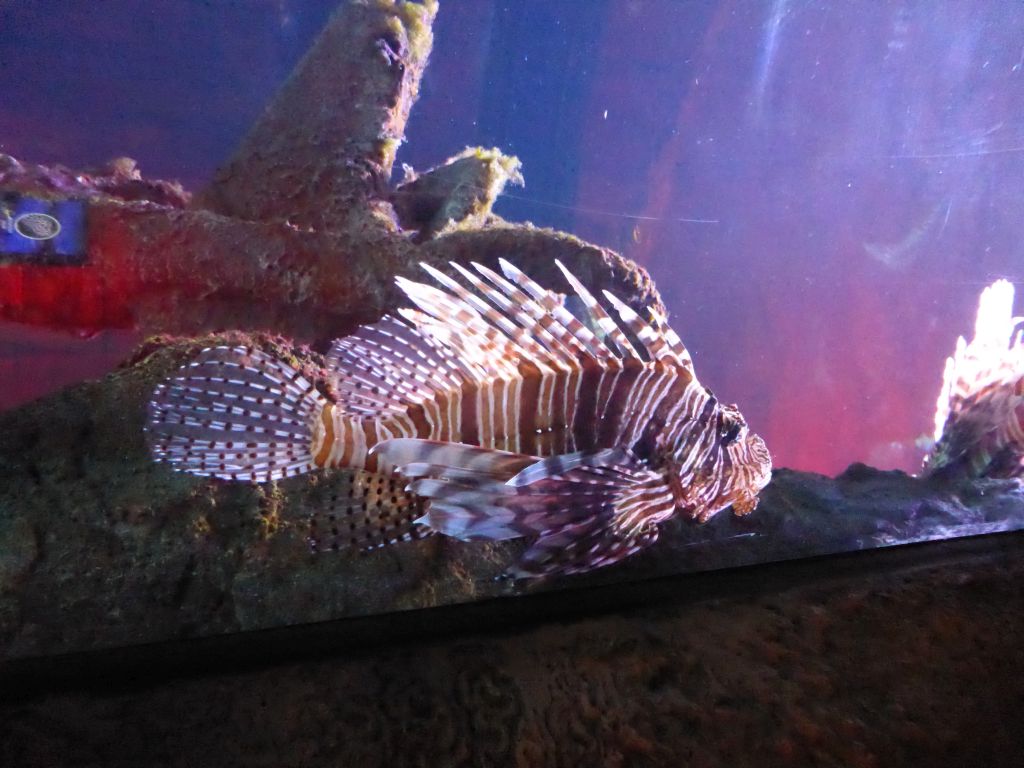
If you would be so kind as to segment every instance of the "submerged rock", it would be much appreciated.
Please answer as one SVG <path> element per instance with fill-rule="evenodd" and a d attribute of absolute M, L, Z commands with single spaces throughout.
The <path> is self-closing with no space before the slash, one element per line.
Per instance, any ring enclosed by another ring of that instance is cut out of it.
<path fill-rule="evenodd" d="M 171 471 L 150 459 L 143 431 L 146 401 L 155 385 L 201 347 L 214 343 L 249 343 L 290 361 L 317 381 L 321 357 L 274 336 L 233 334 L 149 344 L 122 370 L 0 415 L 0 658 L 13 658 L 219 634 L 514 595 L 520 587 L 495 580 L 520 554 L 520 543 L 467 544 L 437 536 L 363 554 L 350 551 L 311 554 L 307 545 L 308 521 L 331 494 L 345 494 L 355 478 L 351 471 L 322 472 L 265 486 L 204 481 Z M 575 578 L 541 583 L 531 591 L 593 585 L 952 536 L 1024 527 L 1024 491 L 1016 480 L 963 480 L 945 484 L 855 465 L 838 478 L 778 469 L 755 514 L 740 518 L 723 513 L 703 526 L 683 521 L 667 523 L 657 546 L 621 566 Z"/>

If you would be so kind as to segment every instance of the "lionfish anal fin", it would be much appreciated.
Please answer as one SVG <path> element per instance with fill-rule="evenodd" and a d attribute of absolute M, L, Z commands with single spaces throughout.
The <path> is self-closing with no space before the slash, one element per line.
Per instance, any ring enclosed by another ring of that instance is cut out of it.
<path fill-rule="evenodd" d="M 414 521 L 424 513 L 424 500 L 404 490 L 405 482 L 401 477 L 359 470 L 352 473 L 350 483 L 333 485 L 329 493 L 309 516 L 308 542 L 312 551 L 337 550 L 367 551 L 399 542 L 424 538 L 434 533 Z"/>

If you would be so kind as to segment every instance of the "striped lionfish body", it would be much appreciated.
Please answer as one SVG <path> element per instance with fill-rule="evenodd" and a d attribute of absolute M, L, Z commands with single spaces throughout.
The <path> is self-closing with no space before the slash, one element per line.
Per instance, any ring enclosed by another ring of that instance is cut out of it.
<path fill-rule="evenodd" d="M 647 322 L 609 292 L 604 294 L 617 320 L 559 263 L 583 310 L 582 320 L 566 310 L 562 295 L 543 288 L 503 259 L 501 274 L 475 263 L 472 271 L 452 263 L 464 283 L 424 265 L 440 288 L 398 278 L 399 285 L 414 305 L 335 342 L 328 357 L 338 397 L 331 403 L 293 368 L 254 349 L 210 348 L 156 391 L 149 412 L 155 456 L 193 474 L 236 480 L 267 481 L 326 467 L 347 467 L 403 477 L 425 512 L 415 521 L 431 530 L 462 539 L 527 538 L 531 544 L 513 571 L 516 577 L 581 572 L 617 561 L 656 541 L 659 524 L 678 512 L 702 522 L 731 504 L 738 515 L 752 511 L 772 469 L 764 441 L 750 432 L 736 407 L 722 404 L 697 380 L 689 353 L 658 312 Z"/>
<path fill-rule="evenodd" d="M 1013 317 L 1014 285 L 1006 280 L 998 280 L 983 290 L 980 297 L 974 336 L 969 344 L 962 336 L 958 338 L 954 354 L 947 360 L 936 412 L 935 444 L 925 461 L 925 472 L 930 475 L 963 472 L 971 476 L 998 477 L 1024 477 L 1024 318 Z"/>

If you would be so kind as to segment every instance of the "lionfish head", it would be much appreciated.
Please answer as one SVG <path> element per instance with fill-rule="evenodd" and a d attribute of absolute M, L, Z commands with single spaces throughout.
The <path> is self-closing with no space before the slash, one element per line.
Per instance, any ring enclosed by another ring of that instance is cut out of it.
<path fill-rule="evenodd" d="M 680 475 L 679 479 L 684 495 L 684 504 L 699 522 L 704 522 L 718 512 L 731 506 L 737 515 L 747 515 L 757 507 L 759 493 L 771 479 L 772 464 L 770 455 L 763 439 L 750 431 L 743 417 L 735 405 L 722 405 L 718 412 L 716 427 L 705 447 L 706 459 L 687 477 Z"/>

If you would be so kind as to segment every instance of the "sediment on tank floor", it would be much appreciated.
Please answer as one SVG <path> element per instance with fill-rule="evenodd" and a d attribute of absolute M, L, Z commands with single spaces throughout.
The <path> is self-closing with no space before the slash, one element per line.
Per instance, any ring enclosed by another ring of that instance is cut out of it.
<path fill-rule="evenodd" d="M 985 539 L 989 546 L 965 553 L 960 541 L 935 545 L 961 554 L 886 568 L 896 551 L 867 553 L 873 566 L 853 570 L 829 560 L 762 569 L 737 593 L 692 594 L 693 580 L 674 580 L 675 593 L 662 589 L 662 604 L 573 618 L 448 638 L 406 636 L 398 643 L 384 639 L 325 658 L 280 661 L 265 667 L 207 666 L 201 676 L 162 675 L 160 651 L 142 672 L 108 675 L 87 684 L 0 691 L 0 760 L 6 765 L 202 764 L 214 752 L 224 764 L 413 766 L 426 764 L 518 766 L 625 765 L 645 766 L 698 765 L 1017 766 L 1024 744 L 1014 719 L 1024 692 L 1024 657 L 1016 646 L 1023 630 L 1024 573 L 1017 534 Z M 795 567 L 800 576 L 779 578 Z"/>

